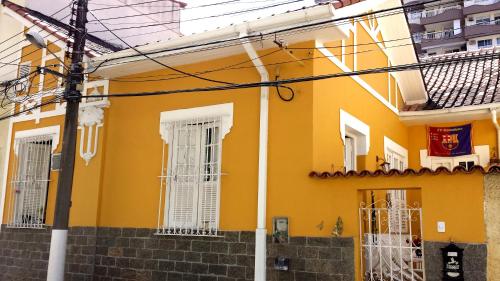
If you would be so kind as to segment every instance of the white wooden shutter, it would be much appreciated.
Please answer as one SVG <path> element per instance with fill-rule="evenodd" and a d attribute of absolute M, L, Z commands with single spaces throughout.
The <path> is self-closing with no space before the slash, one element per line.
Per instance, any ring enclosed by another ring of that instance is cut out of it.
<path fill-rule="evenodd" d="M 167 229 L 164 234 L 182 234 L 215 235 L 217 231 L 220 181 L 220 155 L 221 151 L 220 118 L 207 118 L 184 121 L 175 121 L 171 126 L 167 179 L 166 219 L 165 225 Z"/>

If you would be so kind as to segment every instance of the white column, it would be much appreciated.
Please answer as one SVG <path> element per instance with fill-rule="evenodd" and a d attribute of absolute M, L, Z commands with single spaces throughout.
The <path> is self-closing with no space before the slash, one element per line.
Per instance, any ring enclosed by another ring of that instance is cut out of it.
<path fill-rule="evenodd" d="M 66 253 L 67 237 L 68 230 L 54 229 L 52 232 L 50 248 L 49 262 L 48 264 L 47 281 L 64 281 L 64 277 L 65 267 L 64 269 Z"/>

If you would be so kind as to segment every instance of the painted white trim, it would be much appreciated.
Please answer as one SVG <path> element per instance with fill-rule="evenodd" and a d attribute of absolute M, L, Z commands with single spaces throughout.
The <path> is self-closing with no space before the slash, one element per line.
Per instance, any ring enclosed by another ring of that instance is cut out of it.
<path fill-rule="evenodd" d="M 221 138 L 224 139 L 225 135 L 229 132 L 233 124 L 233 103 L 224 103 L 226 104 L 221 104 L 206 106 L 183 109 L 173 110 L 169 111 L 161 112 L 160 117 L 160 134 L 163 140 L 167 143 L 169 139 L 168 135 L 169 131 L 166 124 L 171 122 L 190 119 L 199 118 L 222 117 L 221 122 L 222 127 L 221 130 Z"/>
<path fill-rule="evenodd" d="M 350 136 L 354 136 L 356 139 L 356 151 L 357 155 L 367 155 L 369 151 L 370 147 L 370 127 L 366 124 L 350 114 L 340 108 L 340 133 L 343 144 L 345 145 L 345 140 L 346 134 Z"/>
<path fill-rule="evenodd" d="M 409 125 L 424 124 L 447 122 L 478 120 L 487 119 L 491 118 L 490 110 L 500 110 L 500 103 L 491 103 L 493 104 L 467 106 L 455 108 L 415 111 L 408 111 L 400 112 L 400 120 L 404 123 Z"/>
<path fill-rule="evenodd" d="M 4 162 L 4 168 L 2 178 L 2 191 L 0 195 L 1 196 L 0 207 L 0 225 L 4 224 L 3 219 L 4 210 L 5 206 L 6 191 L 7 187 L 7 181 L 9 165 L 11 147 L 11 143 L 13 128 L 13 123 L 12 119 L 9 119 L 8 136 L 5 149 L 6 149 L 6 152 Z"/>
<path fill-rule="evenodd" d="M 458 162 L 462 161 L 475 160 L 479 162 L 476 164 L 486 167 L 489 165 L 490 159 L 490 150 L 489 145 L 479 145 L 474 147 L 474 154 L 452 157 L 446 157 L 428 156 L 428 150 L 424 149 L 420 150 L 420 165 L 423 167 L 432 168 L 433 161 L 440 162 L 449 162 L 452 168 L 458 166 Z"/>
<path fill-rule="evenodd" d="M 404 166 L 408 168 L 408 150 L 391 139 L 386 136 L 384 136 L 384 155 L 387 155 L 389 151 L 395 152 L 396 153 L 403 157 L 404 157 Z"/>
<path fill-rule="evenodd" d="M 363 88 L 392 111 L 396 114 L 399 114 L 399 110 L 391 104 L 381 95 L 366 82 L 358 76 L 348 76 L 359 84 Z M 345 72 L 351 72 L 352 70 L 350 69 L 332 54 L 328 49 L 324 48 L 324 45 L 318 41 L 316 41 L 316 48 L 335 65 Z"/>
<path fill-rule="evenodd" d="M 68 229 L 53 229 L 51 238 L 49 259 L 48 266 L 47 276 L 47 280 L 56 281 L 64 281 L 65 262 L 66 256 Z"/>
<path fill-rule="evenodd" d="M 53 139 L 52 140 L 52 151 L 55 151 L 59 143 L 60 135 L 60 126 L 58 125 L 54 125 L 56 126 L 52 126 L 34 129 L 21 131 L 17 131 L 15 132 L 14 141 L 14 145 L 15 145 L 18 139 L 22 139 L 22 138 L 39 136 L 44 135 L 51 135 Z M 17 154 L 16 150 L 15 153 Z"/>
<path fill-rule="evenodd" d="M 358 70 L 358 65 L 357 67 L 358 62 L 358 58 L 357 51 L 358 51 L 357 44 L 357 25 L 358 24 L 354 23 L 353 28 L 353 65 L 353 69 L 354 71 Z"/>

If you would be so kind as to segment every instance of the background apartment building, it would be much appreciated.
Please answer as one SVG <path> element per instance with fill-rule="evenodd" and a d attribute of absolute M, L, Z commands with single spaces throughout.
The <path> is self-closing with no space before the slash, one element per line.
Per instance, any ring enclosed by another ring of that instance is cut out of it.
<path fill-rule="evenodd" d="M 407 17 L 411 32 L 413 36 L 417 53 L 421 56 L 428 56 L 463 51 L 469 51 L 497 46 L 500 46 L 500 0 L 476 0 L 454 1 L 450 0 L 437 2 L 432 1 L 408 0 L 404 0 L 404 5 L 412 5 L 407 10 Z"/>

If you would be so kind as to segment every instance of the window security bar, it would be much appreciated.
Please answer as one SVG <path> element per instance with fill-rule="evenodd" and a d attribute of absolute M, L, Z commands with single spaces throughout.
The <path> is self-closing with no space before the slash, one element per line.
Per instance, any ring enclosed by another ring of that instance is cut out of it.
<path fill-rule="evenodd" d="M 168 141 L 163 144 L 163 155 L 158 216 L 158 229 L 157 234 L 164 235 L 218 236 L 221 163 L 221 136 L 220 132 L 221 124 L 221 117 L 215 118 L 200 118 L 189 120 L 182 120 L 161 124 L 168 128 Z"/>
<path fill-rule="evenodd" d="M 48 185 L 50 181 L 50 161 L 52 149 L 52 135 L 42 135 L 44 136 L 28 137 L 20 139 L 16 139 L 14 148 L 16 153 L 12 167 L 13 171 L 10 184 L 10 191 L 8 213 L 8 227 L 19 228 L 44 228 L 45 222 L 47 191 Z"/>

